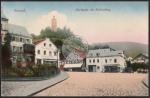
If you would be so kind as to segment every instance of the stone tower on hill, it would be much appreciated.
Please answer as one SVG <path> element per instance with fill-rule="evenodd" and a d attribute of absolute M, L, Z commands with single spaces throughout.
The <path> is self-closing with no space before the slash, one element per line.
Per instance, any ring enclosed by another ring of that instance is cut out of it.
<path fill-rule="evenodd" d="M 54 15 L 51 23 L 51 30 L 54 32 L 58 31 L 57 30 L 57 19 L 56 21 L 55 17 Z"/>

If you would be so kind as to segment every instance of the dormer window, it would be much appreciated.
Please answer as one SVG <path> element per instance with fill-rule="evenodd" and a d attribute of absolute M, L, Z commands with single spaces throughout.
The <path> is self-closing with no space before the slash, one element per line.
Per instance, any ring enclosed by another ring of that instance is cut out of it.
<path fill-rule="evenodd" d="M 100 54 L 101 53 L 96 53 L 96 56 L 99 56 Z"/>

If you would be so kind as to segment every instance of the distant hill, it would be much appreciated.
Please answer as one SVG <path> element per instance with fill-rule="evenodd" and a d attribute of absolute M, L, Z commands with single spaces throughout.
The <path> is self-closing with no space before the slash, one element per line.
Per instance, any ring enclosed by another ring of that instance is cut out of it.
<path fill-rule="evenodd" d="M 148 53 L 148 45 L 139 43 L 131 42 L 109 42 L 105 43 L 95 43 L 89 46 L 94 47 L 95 45 L 98 46 L 102 46 L 107 45 L 111 48 L 115 49 L 116 50 L 124 50 L 126 56 L 129 57 L 129 56 L 134 57 L 141 52 L 142 53 Z"/>

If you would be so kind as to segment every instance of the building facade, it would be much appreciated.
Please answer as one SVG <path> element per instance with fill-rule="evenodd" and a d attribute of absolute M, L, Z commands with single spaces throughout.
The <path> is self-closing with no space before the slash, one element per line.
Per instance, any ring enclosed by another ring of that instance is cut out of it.
<path fill-rule="evenodd" d="M 54 15 L 51 23 L 51 30 L 54 32 L 58 31 L 57 30 L 57 19 L 56 21 L 55 17 Z"/>
<path fill-rule="evenodd" d="M 148 64 L 149 63 L 149 59 L 148 54 L 139 53 L 138 55 L 133 58 L 133 63 L 143 63 Z"/>
<path fill-rule="evenodd" d="M 59 52 L 57 48 L 51 41 L 49 38 L 47 38 L 34 42 L 35 48 L 35 63 L 39 63 L 44 64 L 44 63 L 49 64 L 53 64 L 51 63 L 58 64 L 58 68 L 59 66 Z"/>
<path fill-rule="evenodd" d="M 122 72 L 125 68 L 128 65 L 126 65 L 124 52 L 121 50 L 116 50 L 109 48 L 105 49 L 101 49 L 93 50 L 89 50 L 89 53 L 87 54 L 86 63 L 86 71 L 89 72 Z"/>
<path fill-rule="evenodd" d="M 29 33 L 25 27 L 17 25 L 11 24 L 8 23 L 8 20 L 4 14 L 2 10 L 1 15 L 2 13 L 1 18 L 1 36 L 2 44 L 3 44 L 5 43 L 4 38 L 6 33 L 10 33 L 11 37 L 12 35 L 12 40 L 10 44 L 11 46 L 12 53 L 12 57 L 11 59 L 13 63 L 16 63 L 19 51 L 20 52 L 24 53 L 23 52 L 23 45 L 26 44 L 32 44 L 32 37 Z"/>
<path fill-rule="evenodd" d="M 77 50 L 73 49 L 72 52 L 62 61 L 65 63 L 64 68 L 65 71 L 84 71 L 86 67 L 85 61 L 86 57 L 86 54 Z"/>
<path fill-rule="evenodd" d="M 4 14 L 2 8 L 1 9 L 1 41 L 3 45 L 5 41 L 4 40 L 5 34 L 8 33 L 8 19 Z"/>

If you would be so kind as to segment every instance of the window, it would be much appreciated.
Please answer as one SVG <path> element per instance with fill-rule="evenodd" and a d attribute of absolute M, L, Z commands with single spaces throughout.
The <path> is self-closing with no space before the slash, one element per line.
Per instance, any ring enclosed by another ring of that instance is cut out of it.
<path fill-rule="evenodd" d="M 15 41 L 15 37 L 13 37 L 12 40 Z"/>
<path fill-rule="evenodd" d="M 44 51 L 44 55 L 46 55 L 46 51 Z"/>
<path fill-rule="evenodd" d="M 105 63 L 107 63 L 107 59 L 105 59 Z"/>
<path fill-rule="evenodd" d="M 51 44 L 49 44 L 49 47 L 51 47 Z"/>
<path fill-rule="evenodd" d="M 29 39 L 26 39 L 26 43 L 29 43 Z"/>
<path fill-rule="evenodd" d="M 50 50 L 49 55 L 51 56 L 52 55 Z"/>
<path fill-rule="evenodd" d="M 46 46 L 46 43 L 44 43 L 44 46 Z"/>
<path fill-rule="evenodd" d="M 93 63 L 95 63 L 95 59 L 93 59 Z"/>
<path fill-rule="evenodd" d="M 20 47 L 20 51 L 22 51 L 22 47 Z"/>
<path fill-rule="evenodd" d="M 40 54 L 40 50 L 38 50 L 38 54 Z"/>
<path fill-rule="evenodd" d="M 20 38 L 20 42 L 23 42 L 23 40 L 24 39 Z"/>
<path fill-rule="evenodd" d="M 117 59 L 114 59 L 114 63 L 117 63 Z"/>
<path fill-rule="evenodd" d="M 41 59 L 37 59 L 37 63 L 40 64 L 41 64 Z"/>
<path fill-rule="evenodd" d="M 25 40 L 26 39 L 23 39 L 23 43 L 26 43 Z"/>
<path fill-rule="evenodd" d="M 89 63 L 91 63 L 91 59 L 89 59 Z"/>
<path fill-rule="evenodd" d="M 13 47 L 13 51 L 17 50 L 16 49 L 14 45 Z"/>
<path fill-rule="evenodd" d="M 19 42 L 19 38 L 17 36 L 15 40 L 15 41 Z"/>
<path fill-rule="evenodd" d="M 54 52 L 54 56 L 58 55 L 56 54 L 58 53 Z"/>
<path fill-rule="evenodd" d="M 99 59 L 97 59 L 97 62 L 99 62 Z"/>

